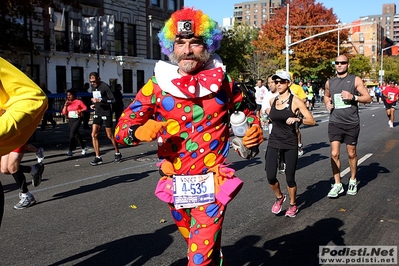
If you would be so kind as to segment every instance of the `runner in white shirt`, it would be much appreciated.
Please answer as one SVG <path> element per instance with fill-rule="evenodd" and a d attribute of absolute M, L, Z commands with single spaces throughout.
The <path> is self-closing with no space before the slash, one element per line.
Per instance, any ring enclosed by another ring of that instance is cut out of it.
<path fill-rule="evenodd" d="M 263 81 L 264 80 L 260 79 L 257 81 L 257 85 L 254 87 L 255 91 L 256 105 L 257 103 L 256 115 L 260 118 L 261 118 L 261 114 L 260 109 L 261 111 L 262 102 L 267 91 L 268 91 L 266 87 L 263 85 Z"/>

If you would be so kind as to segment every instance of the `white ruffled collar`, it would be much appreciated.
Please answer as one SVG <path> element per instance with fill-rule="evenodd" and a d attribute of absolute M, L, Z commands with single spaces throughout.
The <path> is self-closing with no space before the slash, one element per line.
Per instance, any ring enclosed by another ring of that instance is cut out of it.
<path fill-rule="evenodd" d="M 179 90 L 172 82 L 173 79 L 181 78 L 182 77 L 178 72 L 178 66 L 174 64 L 167 62 L 162 61 L 158 61 L 155 66 L 154 70 L 156 79 L 159 86 L 162 90 L 176 97 L 188 99 L 191 98 Z M 219 67 L 222 67 L 224 74 L 225 72 L 225 67 L 222 62 L 221 58 L 217 54 L 213 54 L 210 58 L 204 65 L 203 69 L 211 69 Z M 212 91 L 208 88 L 206 88 L 199 84 L 199 88 L 196 92 L 196 97 L 203 97 L 212 93 Z"/>

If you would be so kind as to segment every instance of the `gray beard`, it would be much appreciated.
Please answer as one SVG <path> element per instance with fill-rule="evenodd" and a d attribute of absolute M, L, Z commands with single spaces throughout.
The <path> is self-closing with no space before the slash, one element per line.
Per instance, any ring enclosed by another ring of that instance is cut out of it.
<path fill-rule="evenodd" d="M 179 66 L 180 69 L 186 73 L 190 73 L 195 71 L 196 70 L 209 60 L 209 59 L 211 55 L 206 49 L 204 52 L 199 55 L 190 55 L 189 58 L 196 61 L 197 62 L 190 62 L 184 63 L 184 65 L 183 66 Z M 184 55 L 178 56 L 173 51 L 169 56 L 170 61 L 173 63 L 177 64 L 183 59 L 188 56 Z"/>

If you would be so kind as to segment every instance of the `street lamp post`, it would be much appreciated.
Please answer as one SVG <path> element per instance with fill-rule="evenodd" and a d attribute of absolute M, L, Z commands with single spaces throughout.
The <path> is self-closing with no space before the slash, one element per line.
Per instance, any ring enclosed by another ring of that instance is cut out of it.
<path fill-rule="evenodd" d="M 338 43 L 337 54 L 337 58 L 339 55 L 339 47 L 340 45 L 339 32 L 340 34 L 339 29 L 341 25 L 341 21 L 338 19 L 337 21 L 338 25 L 337 23 L 338 31 Z"/>
<path fill-rule="evenodd" d="M 289 48 L 290 44 L 289 39 L 289 4 L 287 4 L 287 10 L 286 27 L 285 25 L 286 31 L 285 41 L 286 47 L 286 52 L 285 50 L 286 58 L 286 71 L 289 72 Z"/>
<path fill-rule="evenodd" d="M 153 40 L 152 23 L 152 15 L 148 15 L 149 25 L 149 29 L 150 45 L 150 59 L 153 59 Z"/>
<path fill-rule="evenodd" d="M 289 48 L 297 44 L 305 41 L 319 36 L 337 31 L 343 29 L 347 29 L 355 26 L 366 25 L 370 25 L 375 23 L 373 22 L 364 22 L 357 24 L 347 25 L 343 25 L 341 24 L 339 28 L 326 31 L 313 35 L 292 43 L 289 40 L 289 32 L 288 11 L 288 6 L 287 8 L 287 23 L 285 27 L 286 29 L 286 45 L 285 49 L 286 57 L 286 70 L 289 71 L 289 52 L 290 52 Z M 332 25 L 328 25 L 308 26 L 292 26 L 296 28 L 311 27 L 330 27 L 335 25 L 336 24 Z M 290 51 L 293 52 L 293 50 Z"/>

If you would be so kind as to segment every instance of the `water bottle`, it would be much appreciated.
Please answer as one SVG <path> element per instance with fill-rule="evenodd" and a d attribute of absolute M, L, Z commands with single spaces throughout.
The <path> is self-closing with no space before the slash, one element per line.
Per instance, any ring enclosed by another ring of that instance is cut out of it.
<path fill-rule="evenodd" d="M 262 129 L 264 130 L 268 130 L 268 115 L 267 113 L 263 113 L 262 116 Z"/>
<path fill-rule="evenodd" d="M 244 113 L 240 111 L 236 111 L 231 115 L 230 120 L 231 127 L 235 136 L 240 138 L 244 137 L 249 127 L 249 124 L 247 123 L 247 119 Z"/>

